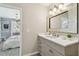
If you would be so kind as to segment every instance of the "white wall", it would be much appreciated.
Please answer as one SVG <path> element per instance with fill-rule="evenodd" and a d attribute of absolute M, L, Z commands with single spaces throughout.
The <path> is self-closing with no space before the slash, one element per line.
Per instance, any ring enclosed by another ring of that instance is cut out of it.
<path fill-rule="evenodd" d="M 23 33 L 22 36 L 22 55 L 25 55 L 32 52 L 37 51 L 37 36 L 38 34 L 46 31 L 46 20 L 47 12 L 47 8 L 39 4 L 27 3 L 25 4 L 10 4 L 8 5 L 13 5 L 17 7 L 21 7 L 22 9 L 22 22 L 23 26 L 22 28 L 23 32 L 22 30 Z"/>

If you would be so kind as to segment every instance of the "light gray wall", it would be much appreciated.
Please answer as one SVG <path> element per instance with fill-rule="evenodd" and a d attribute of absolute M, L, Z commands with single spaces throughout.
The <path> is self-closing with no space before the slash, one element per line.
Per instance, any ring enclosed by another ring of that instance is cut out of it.
<path fill-rule="evenodd" d="M 24 55 L 37 51 L 37 39 L 36 39 L 38 34 L 44 32 L 46 32 L 46 20 L 47 12 L 47 8 L 39 4 L 27 3 L 25 4 L 8 4 L 11 5 L 18 7 L 21 7 L 22 9 L 22 26 L 23 24 L 22 29 L 22 55 Z"/>

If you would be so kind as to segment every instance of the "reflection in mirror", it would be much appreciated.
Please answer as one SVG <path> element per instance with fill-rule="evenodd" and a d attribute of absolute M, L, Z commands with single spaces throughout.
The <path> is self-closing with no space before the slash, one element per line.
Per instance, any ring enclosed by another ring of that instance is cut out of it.
<path fill-rule="evenodd" d="M 69 12 L 67 12 L 63 13 L 61 16 L 60 14 L 60 18 L 61 24 L 60 22 L 61 26 L 61 30 L 63 31 L 68 29 L 69 22 L 68 13 Z"/>
<path fill-rule="evenodd" d="M 53 31 L 63 31 L 68 29 L 68 22 L 69 24 L 68 17 L 68 11 L 66 11 L 61 14 L 57 15 L 50 19 L 50 22 L 51 26 L 50 26 Z"/>

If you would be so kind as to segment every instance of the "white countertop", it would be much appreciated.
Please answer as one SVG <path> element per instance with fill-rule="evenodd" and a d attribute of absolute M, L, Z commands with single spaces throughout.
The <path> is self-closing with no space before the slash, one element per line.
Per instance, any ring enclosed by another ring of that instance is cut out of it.
<path fill-rule="evenodd" d="M 60 36 L 61 37 L 52 37 L 52 38 L 47 36 L 43 33 L 38 35 L 46 39 L 54 42 L 65 47 L 66 46 L 74 44 L 79 42 L 79 39 L 76 37 L 71 38 L 71 40 L 69 39 L 64 39 L 64 38 Z"/>

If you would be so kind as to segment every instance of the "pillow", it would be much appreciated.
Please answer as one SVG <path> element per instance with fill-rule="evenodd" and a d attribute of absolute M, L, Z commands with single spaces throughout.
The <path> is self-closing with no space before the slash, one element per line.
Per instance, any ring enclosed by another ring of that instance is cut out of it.
<path fill-rule="evenodd" d="M 14 37 L 11 37 L 7 39 L 3 44 L 2 50 L 6 50 L 10 48 L 13 48 L 20 47 L 20 39 L 15 38 L 17 37 L 12 38 Z"/>

